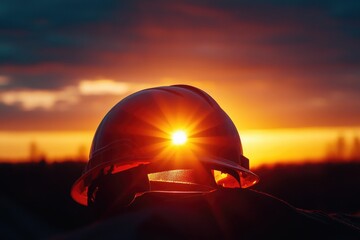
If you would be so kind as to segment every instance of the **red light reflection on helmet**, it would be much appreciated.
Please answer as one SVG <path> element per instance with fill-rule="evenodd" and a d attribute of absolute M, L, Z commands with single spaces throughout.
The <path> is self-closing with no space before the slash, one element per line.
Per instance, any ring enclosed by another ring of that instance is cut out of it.
<path fill-rule="evenodd" d="M 149 178 L 152 182 L 163 180 L 165 175 L 149 175 L 160 172 L 181 170 L 167 175 L 171 180 L 174 173 L 178 178 L 182 173 L 185 180 L 187 172 L 182 170 L 197 169 L 196 175 L 200 172 L 212 175 L 212 181 L 222 186 L 229 187 L 239 187 L 243 188 L 251 186 L 258 181 L 258 177 L 249 170 L 248 160 L 243 155 L 241 141 L 235 126 L 229 117 L 211 97 L 201 90 L 190 86 L 174 86 L 153 88 L 140 91 L 129 96 L 122 100 L 109 111 L 100 124 L 95 134 L 90 154 L 90 158 L 83 175 L 74 185 L 72 189 L 72 197 L 81 204 L 86 205 L 87 193 L 88 186 L 102 173 L 107 174 L 113 174 L 124 170 L 123 166 L 128 165 L 135 168 L 141 165 L 146 165 Z M 184 132 L 177 135 L 175 143 L 173 138 L 174 134 L 180 130 Z M 111 170 L 104 172 L 109 165 Z M 225 173 L 228 175 L 219 174 L 215 171 Z"/>

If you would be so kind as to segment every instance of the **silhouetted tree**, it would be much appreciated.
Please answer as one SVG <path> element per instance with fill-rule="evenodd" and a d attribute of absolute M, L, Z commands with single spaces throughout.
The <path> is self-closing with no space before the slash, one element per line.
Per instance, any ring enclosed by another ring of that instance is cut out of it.
<path fill-rule="evenodd" d="M 343 136 L 339 136 L 337 139 L 336 144 L 336 156 L 339 160 L 343 160 L 345 158 L 346 154 L 346 142 L 344 137 Z"/>
<path fill-rule="evenodd" d="M 328 161 L 334 161 L 343 160 L 347 158 L 347 144 L 345 138 L 341 135 L 339 135 L 335 141 L 331 143 L 328 144 L 326 152 L 325 157 Z"/>

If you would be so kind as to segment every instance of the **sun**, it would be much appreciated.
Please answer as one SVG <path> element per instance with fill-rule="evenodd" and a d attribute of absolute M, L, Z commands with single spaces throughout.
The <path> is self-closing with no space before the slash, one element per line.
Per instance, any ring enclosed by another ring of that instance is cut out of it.
<path fill-rule="evenodd" d="M 187 135 L 185 131 L 181 130 L 179 130 L 175 131 L 172 135 L 172 143 L 175 145 L 182 145 L 186 143 L 187 139 Z"/>

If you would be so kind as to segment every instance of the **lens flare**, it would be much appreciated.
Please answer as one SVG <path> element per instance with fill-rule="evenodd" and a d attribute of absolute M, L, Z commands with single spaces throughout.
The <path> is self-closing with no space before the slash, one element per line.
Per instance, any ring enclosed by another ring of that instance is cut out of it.
<path fill-rule="evenodd" d="M 182 145 L 186 143 L 187 139 L 187 135 L 183 130 L 179 130 L 175 132 L 172 135 L 172 143 L 175 145 Z"/>

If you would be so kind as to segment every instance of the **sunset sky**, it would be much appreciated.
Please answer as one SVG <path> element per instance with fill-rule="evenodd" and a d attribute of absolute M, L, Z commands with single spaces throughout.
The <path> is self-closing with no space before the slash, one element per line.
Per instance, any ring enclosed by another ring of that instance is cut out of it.
<path fill-rule="evenodd" d="M 243 142 L 244 152 L 256 165 L 289 159 L 322 158 L 340 136 L 349 144 L 360 135 L 360 1 L 309 1 L 256 0 L 248 1 L 137 1 L 85 0 L 40 1 L 2 0 L 0 4 L 0 158 L 25 159 L 29 154 L 29 145 L 33 142 L 52 159 L 76 155 L 82 147 L 88 149 L 95 129 L 106 112 L 121 99 L 133 92 L 147 87 L 176 84 L 191 84 L 208 92 L 231 117 L 238 129 Z"/>

